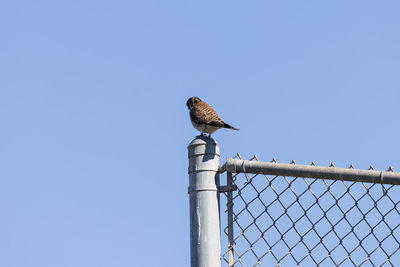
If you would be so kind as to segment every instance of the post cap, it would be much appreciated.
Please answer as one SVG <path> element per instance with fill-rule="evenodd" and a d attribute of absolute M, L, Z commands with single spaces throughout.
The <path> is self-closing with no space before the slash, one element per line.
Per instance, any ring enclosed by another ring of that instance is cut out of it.
<path fill-rule="evenodd" d="M 193 140 L 192 140 L 188 147 L 189 157 L 196 155 L 201 155 L 210 154 L 220 156 L 219 147 L 218 143 L 213 139 L 209 137 L 205 136 L 198 136 Z"/>

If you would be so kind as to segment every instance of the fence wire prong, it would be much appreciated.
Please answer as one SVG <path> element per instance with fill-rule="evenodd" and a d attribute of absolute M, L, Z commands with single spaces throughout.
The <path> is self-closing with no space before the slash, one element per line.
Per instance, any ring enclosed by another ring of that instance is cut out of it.
<path fill-rule="evenodd" d="M 369 170 L 375 170 L 373 166 L 374 165 L 370 165 L 368 169 Z"/>
<path fill-rule="evenodd" d="M 241 153 L 236 153 L 236 155 L 232 158 L 237 158 L 242 159 L 241 155 L 239 154 Z"/>
<path fill-rule="evenodd" d="M 253 161 L 255 159 L 257 159 L 256 155 L 254 155 L 248 160 Z"/>

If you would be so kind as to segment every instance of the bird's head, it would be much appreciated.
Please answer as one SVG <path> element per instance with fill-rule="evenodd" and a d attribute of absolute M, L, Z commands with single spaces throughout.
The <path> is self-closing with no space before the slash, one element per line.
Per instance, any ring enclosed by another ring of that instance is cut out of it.
<path fill-rule="evenodd" d="M 197 103 L 202 101 L 197 97 L 192 97 L 188 99 L 186 103 L 187 106 L 189 110 Z"/>

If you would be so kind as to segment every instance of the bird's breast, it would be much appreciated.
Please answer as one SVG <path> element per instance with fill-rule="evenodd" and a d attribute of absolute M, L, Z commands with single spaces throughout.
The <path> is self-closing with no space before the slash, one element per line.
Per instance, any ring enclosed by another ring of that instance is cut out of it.
<path fill-rule="evenodd" d="M 207 133 L 211 134 L 215 132 L 215 131 L 219 129 L 219 127 L 212 126 L 202 123 L 195 123 L 192 119 L 191 122 L 194 128 L 203 133 Z"/>

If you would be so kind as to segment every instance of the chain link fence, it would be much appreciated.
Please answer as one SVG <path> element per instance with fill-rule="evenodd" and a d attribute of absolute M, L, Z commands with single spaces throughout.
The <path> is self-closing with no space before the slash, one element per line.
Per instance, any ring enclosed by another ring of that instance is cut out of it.
<path fill-rule="evenodd" d="M 289 176 L 247 171 L 243 164 L 243 170 L 238 173 L 227 170 L 228 188 L 233 189 L 224 193 L 227 199 L 226 220 L 227 227 L 223 227 L 222 257 L 224 266 L 400 266 L 400 228 L 400 213 L 399 209 L 400 195 L 400 185 L 386 184 L 383 174 L 391 172 L 380 172 L 381 183 L 353 181 L 349 178 L 330 180 L 325 176 L 317 177 L 318 173 L 311 178 L 304 177 L 304 172 L 298 174 L 294 171 Z M 371 166 L 370 173 L 378 173 Z M 255 155 L 250 161 L 259 161 Z M 336 169 L 333 164 L 329 167 Z"/>

